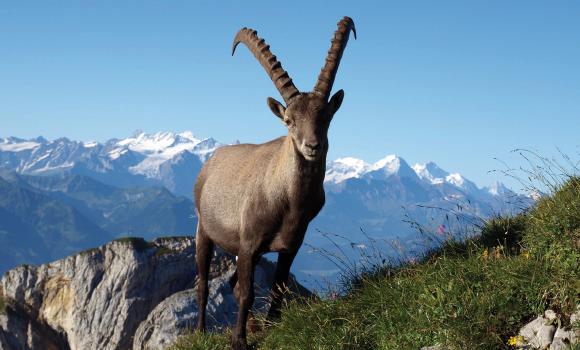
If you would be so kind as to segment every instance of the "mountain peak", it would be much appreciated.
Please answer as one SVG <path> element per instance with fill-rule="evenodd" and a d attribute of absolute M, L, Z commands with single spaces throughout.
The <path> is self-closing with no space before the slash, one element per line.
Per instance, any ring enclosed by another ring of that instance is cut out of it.
<path fill-rule="evenodd" d="M 183 131 L 183 132 L 176 134 L 180 137 L 185 138 L 183 139 L 193 140 L 197 140 L 197 139 L 191 131 Z"/>
<path fill-rule="evenodd" d="M 402 177 L 416 178 L 417 176 L 415 172 L 408 164 L 404 159 L 395 155 L 389 155 L 376 162 L 371 166 L 371 171 L 368 172 L 368 175 L 373 178 L 380 177 L 388 177 L 392 175 L 396 175 Z"/>
<path fill-rule="evenodd" d="M 445 177 L 446 182 L 450 183 L 458 187 L 463 187 L 465 184 L 465 180 L 461 174 L 457 173 L 453 173 L 448 175 Z"/>
<path fill-rule="evenodd" d="M 444 182 L 449 173 L 442 169 L 434 162 L 430 161 L 430 162 L 422 164 L 417 163 L 413 167 L 413 169 L 420 178 L 433 184 L 440 184 Z"/>
<path fill-rule="evenodd" d="M 513 191 L 512 191 L 506 186 L 502 183 L 498 181 L 495 181 L 489 186 L 484 187 L 484 189 L 492 195 L 495 196 L 503 196 L 513 194 Z"/>
<path fill-rule="evenodd" d="M 361 178 L 365 177 L 374 178 L 384 178 L 393 175 L 397 175 L 403 177 L 415 177 L 417 176 L 404 159 L 395 155 L 388 155 L 374 163 L 370 164 L 363 160 L 351 157 L 338 158 L 334 161 L 328 162 L 325 182 L 339 183 L 351 178 Z"/>
<path fill-rule="evenodd" d="M 352 157 L 342 157 L 344 158 L 339 158 L 334 161 L 334 162 L 339 163 L 350 166 L 362 168 L 368 166 L 368 163 L 360 159 Z"/>
<path fill-rule="evenodd" d="M 369 170 L 370 165 L 363 160 L 351 157 L 346 157 L 342 158 L 339 158 L 335 160 L 328 163 L 328 169 L 325 177 L 325 181 L 329 182 L 338 183 L 346 180 L 350 178 L 358 178 Z"/>
<path fill-rule="evenodd" d="M 396 155 L 392 154 L 393 155 L 388 155 L 385 157 L 379 160 L 372 165 L 372 170 L 376 170 L 384 168 L 388 171 L 392 173 L 393 173 L 397 172 L 400 167 L 401 162 L 401 158 L 397 157 Z"/>

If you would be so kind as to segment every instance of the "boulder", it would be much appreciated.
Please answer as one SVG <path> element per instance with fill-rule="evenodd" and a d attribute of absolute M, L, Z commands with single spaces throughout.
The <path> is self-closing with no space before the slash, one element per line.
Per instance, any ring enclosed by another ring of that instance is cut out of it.
<path fill-rule="evenodd" d="M 159 304 L 155 308 L 141 324 L 134 335 L 133 350 L 152 350 L 163 349 L 177 340 L 179 336 L 189 333 L 197 325 L 198 313 L 198 305 L 196 299 L 197 288 L 193 288 L 172 295 Z M 227 269 L 210 280 L 209 287 L 209 294 L 207 310 L 207 326 L 209 331 L 218 331 L 235 323 L 238 309 L 230 281 L 236 269 L 232 262 Z M 256 267 L 255 276 L 255 294 L 256 298 L 253 313 L 261 313 L 267 311 L 270 288 L 273 281 L 275 265 L 263 259 Z M 304 294 L 304 290 L 300 289 L 292 277 L 289 289 L 294 293 Z"/>
<path fill-rule="evenodd" d="M 0 350 L 52 349 L 89 350 L 117 350 L 135 348 L 161 348 L 175 339 L 177 334 L 187 332 L 196 320 L 195 284 L 196 274 L 194 237 L 159 238 L 151 242 L 136 238 L 125 238 L 48 264 L 37 266 L 21 266 L 7 272 L 0 281 L 0 295 L 6 304 L 5 311 L 0 317 Z M 217 329 L 231 324 L 237 310 L 237 305 L 232 295 L 229 281 L 235 270 L 235 259 L 217 250 L 212 259 L 210 304 L 208 308 L 208 320 L 212 328 Z M 274 264 L 262 259 L 256 273 L 256 295 L 265 296 L 275 269 Z M 264 297 L 256 301 L 257 310 L 263 310 L 268 304 Z M 302 286 L 294 289 L 306 293 Z"/>

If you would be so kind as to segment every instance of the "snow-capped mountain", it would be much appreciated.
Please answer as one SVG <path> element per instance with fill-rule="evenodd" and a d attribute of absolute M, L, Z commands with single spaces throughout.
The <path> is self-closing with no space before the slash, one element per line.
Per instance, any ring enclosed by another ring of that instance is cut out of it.
<path fill-rule="evenodd" d="M 431 162 L 420 164 L 416 164 L 411 167 L 404 159 L 395 155 L 389 155 L 384 158 L 374 163 L 368 163 L 363 160 L 351 157 L 343 158 L 328 162 L 325 180 L 328 186 L 340 187 L 341 182 L 351 179 L 373 179 L 377 180 L 384 179 L 394 176 L 401 178 L 406 178 L 420 181 L 435 188 L 443 189 L 450 187 L 462 192 L 467 195 L 476 196 L 487 196 L 489 195 L 503 197 L 517 195 L 499 181 L 488 187 L 484 187 L 480 188 L 474 183 L 458 173 L 450 173 L 442 169 L 436 163 Z"/>
<path fill-rule="evenodd" d="M 376 241 L 396 239 L 408 246 L 428 248 L 412 222 L 432 229 L 444 224 L 451 233 L 453 225 L 461 223 L 458 217 L 483 218 L 498 212 L 516 212 L 529 205 L 533 199 L 516 194 L 500 183 L 481 188 L 460 174 L 445 171 L 432 162 L 410 166 L 402 157 L 389 155 L 373 163 L 350 157 L 328 161 L 325 181 L 326 205 L 309 227 L 305 242 L 312 247 L 335 249 L 334 244 L 329 242 L 325 233 L 333 233 L 345 238 L 341 245 L 346 244 L 345 252 L 352 242 L 354 247 L 371 246 L 369 239 Z M 163 186 L 174 194 L 185 196 L 191 202 L 193 185 L 204 162 L 222 144 L 211 138 L 203 139 L 194 137 L 191 132 L 174 133 L 164 132 L 149 134 L 138 132 L 132 136 L 122 139 L 112 139 L 103 143 L 74 141 L 66 138 L 47 140 L 41 137 L 29 140 L 12 137 L 0 139 L 0 167 L 23 175 L 44 176 L 78 175 L 91 178 L 110 186 L 121 188 Z M 293 270 L 304 281 L 306 274 L 327 275 L 335 268 L 328 261 L 310 253 L 313 249 L 301 249 Z M 159 235 L 176 234 L 193 234 L 189 232 L 160 232 Z M 190 218 L 195 221 L 194 213 L 181 213 Z M 154 213 L 160 209 L 153 206 L 149 209 Z M 382 249 L 389 250 L 389 246 L 382 245 Z M 89 214 L 99 216 L 90 209 Z M 123 210 L 116 212 L 122 216 Z"/>
<path fill-rule="evenodd" d="M 390 155 L 373 163 L 368 163 L 363 160 L 350 157 L 344 158 L 340 158 L 334 161 L 328 162 L 327 167 L 325 182 L 337 184 L 352 178 L 386 178 L 393 175 L 404 176 L 409 176 L 413 177 L 417 175 L 413 169 L 409 166 L 405 160 L 395 155 Z"/>
<path fill-rule="evenodd" d="M 109 184 L 122 187 L 146 185 L 161 185 L 178 194 L 190 196 L 194 179 L 206 159 L 220 144 L 212 138 L 198 139 L 190 132 L 175 133 L 163 132 L 152 134 L 139 132 L 125 139 L 112 139 L 104 143 L 92 142 L 82 142 L 61 138 L 49 141 L 41 137 L 28 140 L 12 137 L 0 139 L 0 166 L 26 175 L 50 175 L 64 173 L 87 175 Z"/>
<path fill-rule="evenodd" d="M 140 132 L 123 139 L 112 139 L 103 143 L 74 141 L 64 138 L 49 140 L 39 137 L 32 139 L 22 139 L 14 137 L 0 138 L 0 167 L 28 175 L 78 174 L 92 177 L 107 184 L 122 187 L 162 185 L 174 193 L 190 198 L 194 182 L 204 162 L 221 144 L 212 138 L 197 138 L 189 131 L 179 133 L 161 132 L 150 134 Z M 500 183 L 481 188 L 460 174 L 447 172 L 432 162 L 410 166 L 402 157 L 389 155 L 373 163 L 351 157 L 341 158 L 328 162 L 325 183 L 329 192 L 336 193 L 347 191 L 351 183 L 382 189 L 381 184 L 403 181 L 399 186 L 384 195 L 391 197 L 398 193 L 399 198 L 445 199 L 467 199 L 486 203 L 493 211 L 498 205 L 490 205 L 489 201 L 497 201 L 518 195 Z"/>

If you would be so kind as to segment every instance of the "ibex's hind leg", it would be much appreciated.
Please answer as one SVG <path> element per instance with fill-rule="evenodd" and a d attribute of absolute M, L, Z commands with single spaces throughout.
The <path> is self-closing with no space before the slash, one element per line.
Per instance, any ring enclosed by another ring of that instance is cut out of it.
<path fill-rule="evenodd" d="M 281 306 L 287 286 L 291 266 L 295 257 L 295 253 L 279 253 L 274 281 L 272 288 L 271 295 L 272 300 L 267 318 L 271 320 L 279 318 Z"/>
<path fill-rule="evenodd" d="M 254 255 L 240 252 L 237 263 L 237 282 L 234 291 L 239 306 L 239 310 L 235 329 L 232 335 L 231 344 L 233 350 L 247 350 L 246 327 L 249 313 L 254 301 L 254 290 L 253 286 L 254 282 L 254 268 L 257 260 Z"/>
<path fill-rule="evenodd" d="M 208 294 L 208 278 L 213 250 L 213 243 L 202 230 L 199 223 L 196 236 L 196 259 L 198 274 L 197 298 L 198 300 L 199 313 L 197 326 L 197 330 L 201 331 L 205 331 L 206 325 L 205 319 Z"/>

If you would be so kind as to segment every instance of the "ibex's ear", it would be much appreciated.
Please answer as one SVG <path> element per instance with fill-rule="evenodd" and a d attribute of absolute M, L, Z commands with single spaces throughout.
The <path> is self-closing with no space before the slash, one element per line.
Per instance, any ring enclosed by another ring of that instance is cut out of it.
<path fill-rule="evenodd" d="M 276 100 L 270 97 L 267 99 L 268 105 L 272 112 L 281 119 L 284 120 L 285 107 L 279 102 Z"/>
<path fill-rule="evenodd" d="M 328 104 L 329 111 L 330 111 L 332 115 L 339 109 L 342 103 L 344 96 L 344 92 L 341 88 L 332 96 Z"/>

